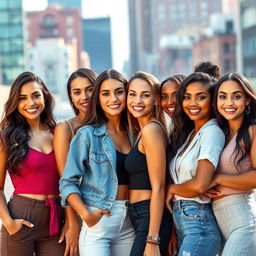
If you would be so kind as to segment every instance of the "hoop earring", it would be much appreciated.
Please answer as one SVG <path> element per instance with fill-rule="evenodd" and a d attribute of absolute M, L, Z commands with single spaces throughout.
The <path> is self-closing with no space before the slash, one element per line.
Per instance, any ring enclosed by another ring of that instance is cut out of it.
<path fill-rule="evenodd" d="M 247 105 L 245 109 L 245 114 L 248 115 L 250 114 L 250 105 Z"/>

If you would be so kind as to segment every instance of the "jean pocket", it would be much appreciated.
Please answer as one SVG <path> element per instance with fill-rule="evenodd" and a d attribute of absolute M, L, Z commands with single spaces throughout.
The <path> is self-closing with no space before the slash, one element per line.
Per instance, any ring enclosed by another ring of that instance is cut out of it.
<path fill-rule="evenodd" d="M 101 226 L 101 225 L 104 220 L 104 219 L 106 216 L 104 213 L 97 223 L 92 226 L 89 227 L 86 223 L 85 221 L 85 223 L 88 229 L 94 229 L 98 227 L 96 226 Z M 97 210 L 99 210 L 99 208 L 90 206 L 87 207 L 87 208 L 89 212 L 93 212 Z"/>
<path fill-rule="evenodd" d="M 100 153 L 90 152 L 89 157 L 90 159 L 99 164 L 100 163 L 102 163 L 108 161 L 107 155 L 103 153 Z"/>
<path fill-rule="evenodd" d="M 206 208 L 196 207 L 197 206 L 193 207 L 189 206 L 191 207 L 182 207 L 181 210 L 181 214 L 183 218 L 190 220 L 210 219 L 214 219 L 214 216 L 211 210 Z"/>

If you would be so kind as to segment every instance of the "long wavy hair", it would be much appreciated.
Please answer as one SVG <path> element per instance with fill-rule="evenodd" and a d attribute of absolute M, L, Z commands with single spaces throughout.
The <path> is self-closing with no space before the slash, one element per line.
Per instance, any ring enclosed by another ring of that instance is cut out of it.
<path fill-rule="evenodd" d="M 218 95 L 219 88 L 223 82 L 228 81 L 233 81 L 239 84 L 244 91 L 246 95 L 246 97 L 250 99 L 249 105 L 246 109 L 243 118 L 242 124 L 237 133 L 236 142 L 236 146 L 233 154 L 235 154 L 235 165 L 238 171 L 239 169 L 239 165 L 244 158 L 249 154 L 250 154 L 250 150 L 252 142 L 249 133 L 249 127 L 256 123 L 256 93 L 253 88 L 249 81 L 242 75 L 238 73 L 227 73 L 218 81 L 214 98 L 214 108 L 216 113 L 216 117 L 218 122 L 220 126 L 223 130 L 227 138 L 230 133 L 228 122 L 218 111 L 217 107 Z"/>
<path fill-rule="evenodd" d="M 20 91 L 23 85 L 30 82 L 35 82 L 39 84 L 43 93 L 45 102 L 45 107 L 40 116 L 40 122 L 51 129 L 55 129 L 54 128 L 56 124 L 55 120 L 53 116 L 53 111 L 54 101 L 52 96 L 47 88 L 41 79 L 36 75 L 30 72 L 23 72 L 16 78 L 12 85 L 10 89 L 9 97 L 7 101 L 4 106 L 4 113 L 3 118 L 0 124 L 0 128 L 1 132 L 0 137 L 0 141 L 2 145 L 6 151 L 7 158 L 6 165 L 6 169 L 13 173 L 17 173 L 17 170 L 21 161 L 25 158 L 28 152 L 28 142 L 30 139 L 29 133 L 30 127 L 25 118 L 25 117 L 20 114 L 18 110 L 18 106 L 20 94 Z"/>
<path fill-rule="evenodd" d="M 163 112 L 160 105 L 160 84 L 157 78 L 151 74 L 142 71 L 138 71 L 131 77 L 128 83 L 127 89 L 127 93 L 129 91 L 129 87 L 132 81 L 136 79 L 140 79 L 143 80 L 149 84 L 152 90 L 154 96 L 156 97 L 158 104 L 154 105 L 153 109 L 154 113 L 154 115 L 158 121 L 162 123 L 162 125 L 166 128 L 164 116 Z M 137 119 L 128 111 L 128 118 L 129 128 L 132 135 L 136 136 L 140 130 L 140 127 Z"/>
<path fill-rule="evenodd" d="M 68 80 L 67 85 L 67 90 L 70 103 L 76 115 L 80 114 L 79 113 L 79 111 L 75 106 L 72 100 L 71 95 L 71 85 L 74 79 L 79 78 L 79 77 L 86 78 L 94 85 L 94 83 L 97 77 L 97 73 L 92 70 L 85 68 L 79 68 L 71 74 Z"/>
<path fill-rule="evenodd" d="M 109 79 L 113 79 L 117 80 L 124 85 L 124 89 L 126 90 L 127 84 L 127 79 L 119 72 L 113 69 L 109 69 L 104 71 L 100 74 L 99 75 L 95 81 L 94 86 L 94 88 L 89 102 L 87 114 L 83 125 L 91 125 L 95 127 L 98 127 L 108 122 L 108 120 L 103 111 L 100 104 L 99 103 L 99 96 L 101 85 L 104 81 Z M 122 112 L 121 117 L 121 121 L 124 126 L 128 125 L 127 124 L 127 118 L 126 109 Z"/>
<path fill-rule="evenodd" d="M 182 106 L 184 95 L 186 91 L 187 86 L 192 83 L 197 82 L 201 83 L 203 86 L 207 87 L 208 91 L 211 96 L 212 101 L 213 99 L 214 93 L 216 85 L 216 81 L 217 80 L 205 73 L 198 72 L 194 72 L 183 80 L 177 93 L 175 109 L 173 116 L 172 115 L 173 127 L 169 139 L 168 153 L 170 160 L 175 157 L 179 148 L 184 144 L 191 131 L 195 128 L 194 126 L 194 122 L 188 117 L 184 111 Z M 212 117 L 214 117 L 214 114 L 212 110 Z"/>

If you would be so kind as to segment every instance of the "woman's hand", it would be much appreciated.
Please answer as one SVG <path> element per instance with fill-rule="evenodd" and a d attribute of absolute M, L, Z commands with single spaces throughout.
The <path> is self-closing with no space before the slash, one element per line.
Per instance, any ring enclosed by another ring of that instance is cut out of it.
<path fill-rule="evenodd" d="M 76 225 L 74 222 L 72 226 L 72 227 L 66 223 L 63 226 L 61 234 L 59 241 L 59 243 L 63 242 L 64 238 L 65 239 L 66 245 L 64 256 L 75 256 L 77 255 L 79 250 L 78 249 L 79 230 L 79 225 L 77 221 Z"/>
<path fill-rule="evenodd" d="M 176 233 L 174 225 L 174 222 L 173 225 L 171 237 L 169 241 L 168 248 L 168 256 L 176 255 L 178 254 L 177 245 L 177 240 Z"/>
<path fill-rule="evenodd" d="M 199 195 L 200 199 L 204 200 L 208 200 L 218 196 L 220 195 L 220 192 L 217 190 L 213 188 L 211 188 L 207 190 L 208 191 Z"/>
<path fill-rule="evenodd" d="M 147 243 L 146 244 L 143 256 L 161 256 L 160 253 L 159 245 L 155 245 Z"/>
<path fill-rule="evenodd" d="M 13 219 L 11 220 L 7 223 L 3 223 L 3 224 L 5 227 L 9 235 L 12 235 L 16 233 L 21 229 L 23 225 L 27 225 L 26 226 L 31 228 L 35 226 L 30 222 L 23 219 Z"/>
<path fill-rule="evenodd" d="M 97 224 L 100 220 L 104 214 L 108 216 L 110 216 L 110 212 L 107 210 L 99 209 L 97 210 L 96 210 L 92 212 L 88 212 L 87 217 L 82 219 L 86 222 L 86 224 L 89 226 L 87 227 L 91 227 Z"/>
<path fill-rule="evenodd" d="M 165 199 L 167 209 L 171 212 L 169 213 L 172 213 L 171 201 L 173 200 L 174 194 L 171 193 L 170 190 L 171 185 L 169 185 L 169 186 L 166 193 L 166 201 Z"/>

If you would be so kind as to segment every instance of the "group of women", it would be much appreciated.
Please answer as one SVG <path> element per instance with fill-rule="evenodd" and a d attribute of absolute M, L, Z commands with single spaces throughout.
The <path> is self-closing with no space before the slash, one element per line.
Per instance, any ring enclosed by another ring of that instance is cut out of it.
<path fill-rule="evenodd" d="M 190 76 L 174 75 L 160 83 L 153 75 L 145 72 L 137 72 L 128 80 L 116 70 L 107 70 L 98 75 L 91 70 L 80 68 L 70 76 L 67 86 L 68 95 L 75 114 L 74 118 L 56 124 L 53 115 L 53 98 L 41 79 L 31 72 L 21 73 L 12 84 L 9 98 L 5 105 L 4 115 L 0 125 L 0 216 L 2 223 L 0 245 L 3 256 L 85 255 L 152 256 L 176 254 L 180 256 L 222 255 L 227 256 L 244 255 L 251 256 L 256 255 L 256 204 L 254 190 L 256 185 L 256 94 L 248 80 L 237 72 L 220 76 L 218 66 L 206 62 L 198 65 Z M 10 201 L 6 203 L 3 191 L 7 170 L 15 189 Z M 164 111 L 171 121 L 166 125 Z"/>

